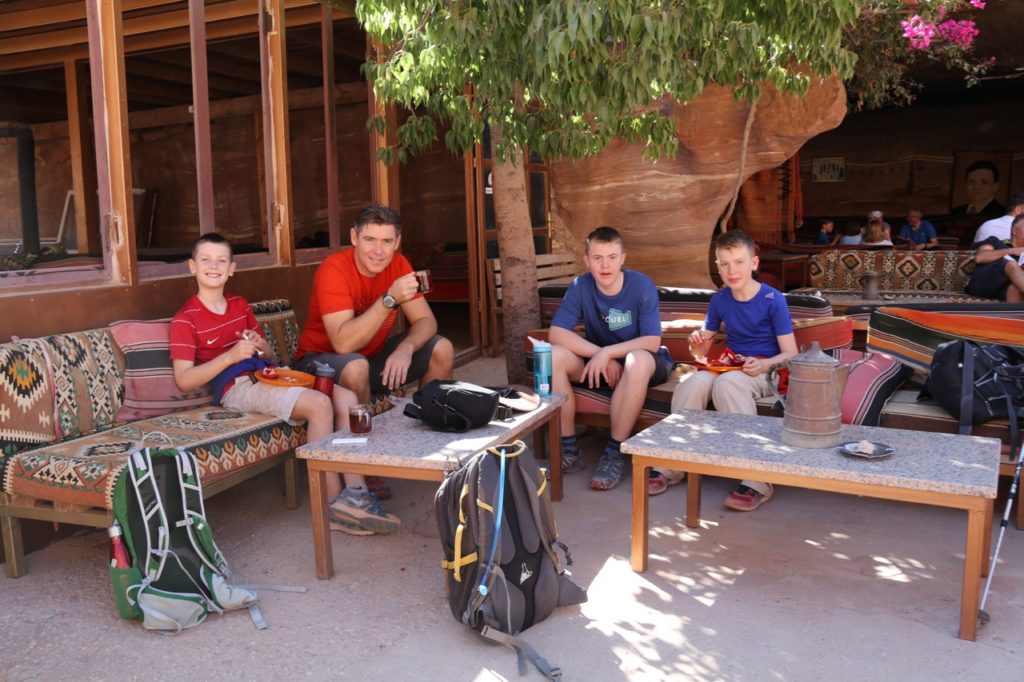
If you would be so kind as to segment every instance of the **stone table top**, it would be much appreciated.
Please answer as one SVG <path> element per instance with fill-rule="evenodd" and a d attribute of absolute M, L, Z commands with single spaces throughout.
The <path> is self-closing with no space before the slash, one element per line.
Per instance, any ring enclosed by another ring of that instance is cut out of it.
<path fill-rule="evenodd" d="M 371 430 L 365 444 L 332 444 L 333 438 L 350 437 L 348 433 L 338 433 L 306 444 L 295 449 L 297 458 L 353 463 L 430 469 L 443 471 L 457 468 L 463 460 L 492 446 L 511 442 L 532 430 L 566 402 L 566 396 L 558 394 L 542 399 L 541 406 L 531 412 L 517 413 L 511 421 L 493 423 L 461 433 L 436 432 L 418 420 L 402 415 L 403 401 L 392 409 L 373 417 Z"/>
<path fill-rule="evenodd" d="M 988 498 L 995 498 L 1000 458 L 1000 440 L 993 438 L 849 425 L 842 426 L 841 443 L 865 440 L 891 445 L 895 452 L 886 459 L 867 460 L 845 456 L 837 448 L 809 449 L 782 444 L 781 440 L 782 418 L 721 413 L 713 411 L 686 411 L 669 416 L 622 443 L 623 452 L 686 462 L 719 465 L 810 477 Z"/>

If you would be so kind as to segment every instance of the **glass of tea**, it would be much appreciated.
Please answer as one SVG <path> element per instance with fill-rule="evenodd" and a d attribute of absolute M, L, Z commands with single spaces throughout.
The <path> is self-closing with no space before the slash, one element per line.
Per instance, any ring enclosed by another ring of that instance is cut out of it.
<path fill-rule="evenodd" d="M 349 407 L 349 429 L 352 434 L 361 434 L 370 433 L 372 428 L 372 406 L 368 404 L 357 404 Z"/>
<path fill-rule="evenodd" d="M 429 268 L 424 270 L 415 271 L 414 273 L 418 281 L 418 288 L 419 292 L 425 294 L 431 291 L 432 287 Z"/>

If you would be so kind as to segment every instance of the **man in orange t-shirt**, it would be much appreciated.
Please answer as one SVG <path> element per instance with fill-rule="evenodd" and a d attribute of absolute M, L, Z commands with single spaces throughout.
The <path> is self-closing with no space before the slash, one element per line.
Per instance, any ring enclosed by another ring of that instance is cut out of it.
<path fill-rule="evenodd" d="M 314 361 L 329 364 L 334 368 L 336 383 L 355 392 L 361 403 L 368 403 L 372 394 L 382 394 L 417 379 L 421 386 L 433 379 L 451 378 L 454 352 L 451 342 L 437 334 L 437 322 L 425 299 L 418 291 L 417 279 L 407 259 L 400 253 L 401 221 L 399 214 L 391 208 L 376 205 L 362 209 L 349 233 L 353 247 L 333 254 L 322 262 L 315 275 L 307 321 L 299 339 L 296 368 L 315 373 Z M 389 337 L 400 307 L 409 324 L 407 331 Z"/>

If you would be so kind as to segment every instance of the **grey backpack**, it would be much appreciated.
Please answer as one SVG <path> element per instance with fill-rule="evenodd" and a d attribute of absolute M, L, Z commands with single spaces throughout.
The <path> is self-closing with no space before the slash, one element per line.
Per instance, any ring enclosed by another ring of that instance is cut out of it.
<path fill-rule="evenodd" d="M 517 651 L 520 673 L 526 673 L 526 657 L 549 679 L 557 679 L 562 674 L 518 636 L 521 631 L 546 618 L 559 606 L 583 603 L 587 598 L 586 591 L 571 581 L 566 567 L 572 563 L 568 548 L 558 540 L 547 482 L 523 441 L 493 447 L 467 460 L 460 468 L 446 476 L 435 497 L 435 509 L 444 555 L 442 565 L 446 572 L 446 590 L 450 608 L 456 619 L 488 640 L 510 646 Z"/>

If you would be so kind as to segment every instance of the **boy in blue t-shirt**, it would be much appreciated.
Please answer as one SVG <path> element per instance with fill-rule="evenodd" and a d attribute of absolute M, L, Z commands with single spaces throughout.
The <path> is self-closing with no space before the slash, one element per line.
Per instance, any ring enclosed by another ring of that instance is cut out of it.
<path fill-rule="evenodd" d="M 573 280 L 551 324 L 550 339 L 552 346 L 552 387 L 554 392 L 568 395 L 568 400 L 561 410 L 561 430 L 563 434 L 561 445 L 561 467 L 566 474 L 578 471 L 584 466 L 575 435 L 575 405 L 571 382 L 576 381 L 594 388 L 604 384 L 612 388 L 610 438 L 591 481 L 591 488 L 608 491 L 620 483 L 624 468 L 620 442 L 629 436 L 642 407 L 649 386 L 665 382 L 672 369 L 672 361 L 667 349 L 661 346 L 661 330 L 657 289 L 650 278 L 638 272 L 622 268 L 625 258 L 621 236 L 613 227 L 598 227 L 587 236 L 584 260 L 590 271 Z M 581 321 L 586 334 L 582 338 L 573 331 Z"/>
<path fill-rule="evenodd" d="M 709 398 L 719 412 L 756 415 L 756 400 L 772 393 L 767 374 L 772 366 L 788 359 L 798 353 L 791 318 L 783 293 L 753 279 L 753 273 L 759 264 L 754 241 L 742 230 L 731 230 L 721 235 L 716 242 L 716 262 L 725 286 L 712 296 L 703 327 L 693 332 L 688 340 L 694 359 L 705 358 L 715 334 L 724 323 L 728 350 L 745 359 L 741 370 L 718 373 L 705 370 L 688 376 L 674 390 L 671 408 L 674 413 L 689 409 L 707 409 Z M 739 511 L 753 511 L 771 498 L 774 489 L 770 483 L 744 480 L 726 499 L 725 507 Z M 675 472 L 656 469 L 648 484 L 652 492 L 663 492 Z M 664 476 L 666 480 L 660 480 L 655 476 Z"/>

